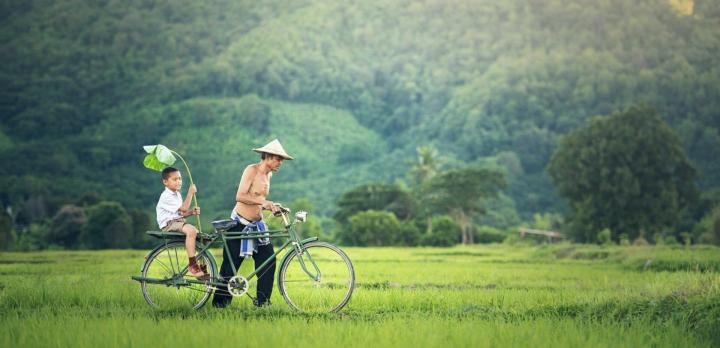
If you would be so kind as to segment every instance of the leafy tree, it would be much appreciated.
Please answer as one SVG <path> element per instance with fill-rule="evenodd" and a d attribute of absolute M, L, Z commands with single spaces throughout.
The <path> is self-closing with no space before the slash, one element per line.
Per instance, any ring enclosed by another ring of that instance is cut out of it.
<path fill-rule="evenodd" d="M 456 222 L 451 217 L 446 215 L 432 217 L 432 221 L 433 229 L 421 236 L 420 243 L 421 245 L 432 246 L 452 246 L 460 242 L 461 236 L 460 228 Z"/>
<path fill-rule="evenodd" d="M 382 211 L 368 210 L 353 215 L 349 220 L 349 229 L 342 229 L 338 236 L 342 244 L 348 245 L 367 246 L 385 246 L 397 244 L 402 230 L 401 224 L 393 213 Z"/>
<path fill-rule="evenodd" d="M 395 240 L 395 245 L 410 246 L 415 246 L 419 243 L 421 236 L 420 231 L 417 226 L 414 222 L 414 220 L 408 220 L 404 221 L 400 221 L 400 226 L 397 232 Z"/>
<path fill-rule="evenodd" d="M 48 228 L 47 243 L 61 246 L 65 248 L 77 248 L 81 233 L 85 227 L 86 217 L 83 208 L 72 205 L 64 205 L 52 219 Z"/>
<path fill-rule="evenodd" d="M 374 155 L 372 149 L 363 143 L 349 143 L 341 146 L 339 151 L 338 162 L 340 164 L 350 165 L 354 163 L 365 162 L 373 158 Z"/>
<path fill-rule="evenodd" d="M 536 212 L 533 216 L 532 228 L 541 230 L 556 231 L 561 229 L 562 223 L 562 218 L 559 214 L 549 213 L 545 213 L 541 214 Z"/>
<path fill-rule="evenodd" d="M 15 218 L 16 224 L 23 225 L 27 225 L 38 222 L 39 223 L 45 220 L 48 216 L 49 205 L 45 195 L 32 195 L 22 202 Z"/>
<path fill-rule="evenodd" d="M 98 204 L 102 200 L 100 196 L 97 192 L 86 192 L 88 193 L 84 193 L 76 202 L 75 205 L 82 207 Z"/>
<path fill-rule="evenodd" d="M 26 227 L 19 235 L 16 249 L 23 251 L 33 251 L 46 249 L 48 247 L 47 238 L 48 229 L 45 224 L 33 223 Z"/>
<path fill-rule="evenodd" d="M 718 8 L 716 0 L 672 0 L 676 3 L 695 4 L 692 16 L 679 15 L 666 1 L 601 1 L 587 7 L 588 0 L 477 2 L 457 4 L 451 2 L 363 1 L 338 6 L 332 0 L 300 1 L 225 2 L 222 7 L 210 1 L 180 0 L 158 4 L 152 2 L 67 0 L 50 4 L 16 0 L 3 3 L 1 36 L 9 39 L 0 41 L 0 162 L 7 164 L 0 169 L 0 196 L 19 213 L 16 230 L 54 216 L 63 205 L 77 201 L 79 192 L 98 192 L 118 200 L 128 209 L 149 209 L 157 196 L 151 188 L 158 184 L 136 166 L 137 145 L 161 141 L 178 145 L 187 155 L 198 154 L 197 167 L 205 217 L 225 216 L 239 174 L 236 163 L 248 163 L 250 151 L 239 151 L 271 134 L 282 138 L 301 161 L 290 164 L 273 186 L 273 196 L 288 200 L 308 195 L 322 214 L 333 214 L 338 197 L 352 187 L 372 181 L 390 181 L 405 176 L 401 163 L 426 143 L 473 165 L 500 155 L 509 171 L 507 194 L 523 220 L 535 213 L 565 209 L 544 170 L 560 136 L 583 124 L 592 115 L 607 115 L 643 100 L 652 104 L 679 133 L 692 164 L 701 172 L 697 185 L 705 191 L 720 186 L 720 70 Z M 689 230 L 705 213 L 694 210 L 680 230 Z M 220 163 L 231 155 L 238 161 Z M 23 185 L 33 179 L 38 185 Z"/>
<path fill-rule="evenodd" d="M 304 211 L 308 213 L 308 217 L 306 221 L 298 226 L 298 230 L 302 235 L 306 237 L 315 236 L 326 236 L 321 226 L 321 217 L 313 214 L 315 210 L 312 204 L 309 199 L 305 198 L 298 198 L 291 203 L 290 206 L 293 212 Z"/>
<path fill-rule="evenodd" d="M 370 210 L 384 210 L 392 213 L 398 218 L 403 219 L 407 219 L 411 217 L 413 213 L 414 202 L 410 193 L 398 184 L 394 184 L 375 183 L 373 184 L 368 184 L 357 187 L 343 194 L 338 203 L 338 210 L 335 215 L 335 219 L 341 223 L 345 223 L 349 217 L 363 211 Z"/>
<path fill-rule="evenodd" d="M 522 222 L 515 207 L 514 201 L 509 197 L 503 193 L 500 193 L 497 198 L 491 198 L 486 201 L 485 207 L 486 213 L 480 217 L 474 220 L 476 224 L 494 227 L 500 229 L 506 229 L 518 226 Z"/>
<path fill-rule="evenodd" d="M 81 243 L 87 248 L 94 249 L 117 248 L 130 248 L 133 236 L 132 221 L 125 209 L 119 203 L 110 201 L 103 201 L 96 205 L 88 207 L 86 211 L 87 217 L 87 222 L 81 236 Z"/>
<path fill-rule="evenodd" d="M 491 197 L 497 197 L 498 190 L 505 186 L 505 180 L 503 174 L 494 170 L 479 168 L 465 168 L 452 170 L 438 175 L 429 182 L 426 196 L 427 200 L 426 204 L 431 204 L 439 210 L 449 213 L 457 222 L 460 226 L 463 244 L 473 244 L 473 237 L 471 228 L 471 219 L 473 215 L 484 213 L 483 204 L 485 200 Z"/>
<path fill-rule="evenodd" d="M 500 243 L 504 241 L 507 236 L 507 234 L 500 230 L 491 226 L 480 226 L 473 229 L 474 241 L 481 244 Z"/>
<path fill-rule="evenodd" d="M 291 208 L 293 212 L 304 211 L 310 213 L 314 213 L 315 211 L 314 205 L 312 203 L 308 198 L 303 197 L 295 199 L 290 205 L 290 209 Z"/>
<path fill-rule="evenodd" d="M 155 220 L 149 216 L 146 212 L 139 210 L 132 210 L 128 213 L 132 223 L 132 235 L 128 237 L 131 238 L 130 243 L 132 248 L 144 248 L 151 247 L 156 243 L 156 239 L 146 234 L 147 231 L 158 229 Z"/>
<path fill-rule="evenodd" d="M 697 202 L 681 212 L 681 217 L 680 221 L 677 225 L 676 230 L 683 231 L 693 231 L 693 241 L 702 241 L 702 233 L 696 234 L 696 228 L 703 219 L 712 214 L 713 210 L 720 206 L 720 187 L 718 187 L 713 189 L 707 190 L 701 193 L 700 197 Z M 677 238 L 677 235 L 672 236 Z"/>
<path fill-rule="evenodd" d="M 612 237 L 612 232 L 608 229 L 606 228 L 604 229 L 598 233 L 597 238 L 597 242 L 602 245 L 611 245 L 613 244 Z"/>
<path fill-rule="evenodd" d="M 577 240 L 585 242 L 596 242 L 596 234 L 607 228 L 613 232 L 613 239 L 618 240 L 620 234 L 626 234 L 628 239 L 633 240 L 642 234 L 651 235 L 673 227 L 679 218 L 679 212 L 697 197 L 694 182 L 696 173 L 686 157 L 679 138 L 666 123 L 660 119 L 654 110 L 646 107 L 631 107 L 627 111 L 593 119 L 587 126 L 573 131 L 562 140 L 550 163 L 548 170 L 560 194 L 568 200 L 572 210 L 567 219 L 571 225 L 571 231 Z"/>
<path fill-rule="evenodd" d="M 17 238 L 13 228 L 12 223 L 11 217 L 4 212 L 5 211 L 0 211 L 0 250 L 9 250 L 14 247 Z"/>
<path fill-rule="evenodd" d="M 694 240 L 704 243 L 715 244 L 720 245 L 720 206 L 718 206 L 713 209 L 694 226 L 692 235 Z"/>

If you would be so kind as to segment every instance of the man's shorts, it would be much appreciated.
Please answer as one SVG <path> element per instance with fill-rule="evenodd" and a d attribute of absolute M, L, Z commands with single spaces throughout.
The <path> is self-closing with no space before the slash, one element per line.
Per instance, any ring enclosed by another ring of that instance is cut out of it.
<path fill-rule="evenodd" d="M 170 220 L 165 227 L 161 228 L 163 232 L 182 232 L 182 227 L 187 223 L 184 218 L 180 218 L 178 219 Z"/>

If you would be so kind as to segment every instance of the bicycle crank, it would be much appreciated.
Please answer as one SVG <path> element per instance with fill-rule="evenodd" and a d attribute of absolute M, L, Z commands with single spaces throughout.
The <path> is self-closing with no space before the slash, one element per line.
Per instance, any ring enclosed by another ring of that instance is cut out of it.
<path fill-rule="evenodd" d="M 248 290 L 248 280 L 242 276 L 234 276 L 228 281 L 227 286 L 228 292 L 234 297 L 238 297 L 244 295 Z"/>

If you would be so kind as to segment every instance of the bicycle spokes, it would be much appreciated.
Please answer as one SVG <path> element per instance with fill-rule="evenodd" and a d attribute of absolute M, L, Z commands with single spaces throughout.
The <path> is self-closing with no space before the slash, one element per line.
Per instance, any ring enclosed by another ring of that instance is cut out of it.
<path fill-rule="evenodd" d="M 281 266 L 279 277 L 279 289 L 288 304 L 298 310 L 312 312 L 333 312 L 342 308 L 350 298 L 354 287 L 354 272 L 351 262 L 342 250 L 328 243 L 313 242 L 305 245 L 302 257 L 293 251 Z M 315 268 L 316 272 L 311 272 Z"/>
<path fill-rule="evenodd" d="M 180 242 L 170 243 L 159 249 L 149 257 L 144 268 L 143 277 L 148 280 L 140 282 L 144 297 L 149 304 L 155 307 L 164 309 L 188 307 L 199 308 L 206 302 L 212 292 L 212 288 L 206 283 L 198 280 L 187 273 L 187 255 L 184 244 Z M 197 256 L 197 261 L 201 268 L 206 268 L 211 280 L 216 274 L 216 270 L 206 253 Z"/>

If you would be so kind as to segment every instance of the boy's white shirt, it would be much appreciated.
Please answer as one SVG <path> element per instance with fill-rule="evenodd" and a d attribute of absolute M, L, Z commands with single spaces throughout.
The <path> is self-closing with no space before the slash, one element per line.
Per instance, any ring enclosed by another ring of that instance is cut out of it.
<path fill-rule="evenodd" d="M 156 208 L 157 222 L 160 229 L 164 228 L 168 223 L 170 221 L 176 219 L 183 217 L 182 216 L 179 210 L 183 203 L 183 200 L 180 191 L 175 192 L 166 187 L 160 196 Z"/>

